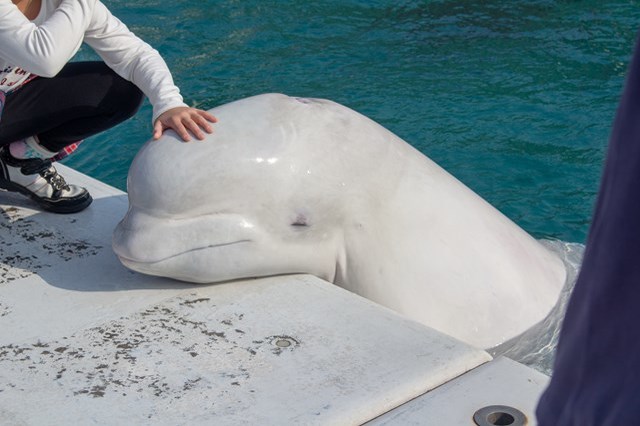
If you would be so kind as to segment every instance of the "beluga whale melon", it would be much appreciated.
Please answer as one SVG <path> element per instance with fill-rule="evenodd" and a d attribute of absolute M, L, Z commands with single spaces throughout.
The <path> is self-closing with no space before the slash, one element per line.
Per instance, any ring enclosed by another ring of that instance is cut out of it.
<path fill-rule="evenodd" d="M 134 271 L 199 283 L 211 283 L 236 279 L 298 273 L 310 273 L 477 347 L 490 348 L 516 336 L 544 318 L 556 302 L 566 278 L 562 260 L 427 157 L 383 127 L 351 109 L 328 100 L 296 98 L 278 94 L 265 94 L 232 102 L 210 110 L 220 120 L 205 141 L 183 142 L 170 130 L 158 141 L 148 141 L 133 160 L 128 177 L 129 210 L 114 232 L 113 249 L 123 264 Z"/>

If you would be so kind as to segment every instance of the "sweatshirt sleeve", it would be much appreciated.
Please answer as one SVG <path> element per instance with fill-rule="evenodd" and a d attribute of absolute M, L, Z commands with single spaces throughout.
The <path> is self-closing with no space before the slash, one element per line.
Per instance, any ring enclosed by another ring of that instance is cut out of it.
<path fill-rule="evenodd" d="M 38 26 L 28 20 L 16 6 L 9 0 L 0 0 L 0 57 L 5 61 L 20 67 L 31 73 L 45 77 L 54 77 L 77 51 L 81 44 L 86 30 L 90 23 L 96 0 L 62 0 L 59 6 L 43 24 Z"/>
<path fill-rule="evenodd" d="M 97 1 L 92 19 L 86 32 L 84 41 L 95 50 L 98 55 L 118 74 L 138 86 L 149 99 L 153 107 L 153 123 L 164 112 L 175 107 L 186 106 L 178 88 L 174 83 L 170 70 L 159 53 L 148 44 L 136 36 L 99 1 Z"/>

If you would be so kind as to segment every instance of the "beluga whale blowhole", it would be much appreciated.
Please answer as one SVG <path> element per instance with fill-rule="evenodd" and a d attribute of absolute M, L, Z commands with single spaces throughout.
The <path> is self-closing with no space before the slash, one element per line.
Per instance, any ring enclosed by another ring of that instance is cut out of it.
<path fill-rule="evenodd" d="M 128 175 L 129 211 L 114 232 L 113 249 L 123 264 L 134 271 L 199 283 L 211 283 L 238 279 L 298 273 L 310 273 L 394 310 L 410 318 L 480 348 L 491 348 L 517 335 L 543 319 L 555 304 L 567 276 L 561 259 L 419 151 L 372 120 L 348 108 L 328 100 L 295 98 L 277 94 L 265 94 L 232 102 L 209 111 L 220 120 L 205 142 L 184 143 L 170 130 L 158 141 L 147 141 L 133 161 Z"/>

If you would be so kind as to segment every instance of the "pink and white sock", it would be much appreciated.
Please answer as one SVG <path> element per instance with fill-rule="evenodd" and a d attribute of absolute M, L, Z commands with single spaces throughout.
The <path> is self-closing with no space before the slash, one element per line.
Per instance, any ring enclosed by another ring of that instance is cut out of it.
<path fill-rule="evenodd" d="M 75 151 L 82 141 L 70 144 L 58 152 L 52 152 L 41 146 L 36 136 L 32 136 L 22 140 L 16 141 L 9 145 L 9 149 L 11 154 L 14 158 L 21 159 L 38 158 L 49 159 L 52 161 L 59 161 Z"/>
<path fill-rule="evenodd" d="M 48 159 L 55 156 L 57 153 L 49 151 L 39 144 L 36 136 L 31 136 L 22 140 L 16 141 L 9 145 L 10 154 L 17 159 L 22 159 L 39 158 Z"/>

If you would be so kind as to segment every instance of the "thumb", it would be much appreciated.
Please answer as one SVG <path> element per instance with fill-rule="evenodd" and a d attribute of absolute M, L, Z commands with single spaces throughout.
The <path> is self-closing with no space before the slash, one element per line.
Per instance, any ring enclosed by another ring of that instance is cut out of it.
<path fill-rule="evenodd" d="M 153 138 L 154 140 L 158 140 L 161 136 L 163 131 L 163 127 L 164 127 L 160 120 L 156 120 L 155 124 L 154 125 Z"/>

